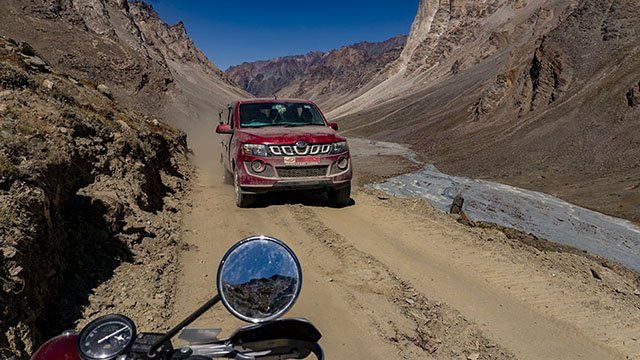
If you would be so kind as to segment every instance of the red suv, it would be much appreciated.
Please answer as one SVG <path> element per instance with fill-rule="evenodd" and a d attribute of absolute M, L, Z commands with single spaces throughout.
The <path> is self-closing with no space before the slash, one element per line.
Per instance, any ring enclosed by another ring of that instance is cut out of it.
<path fill-rule="evenodd" d="M 302 190 L 325 190 L 331 202 L 337 206 L 345 206 L 350 200 L 350 193 L 352 174 L 351 159 L 346 139 L 336 134 L 337 124 L 328 122 L 318 108 L 313 102 L 301 100 L 252 99 L 237 101 L 229 105 L 226 121 L 221 121 L 216 130 L 217 134 L 222 134 L 222 150 L 221 160 L 226 170 L 226 176 L 232 175 L 236 198 L 236 202 L 239 207 L 247 207 L 252 205 L 256 195 L 273 191 Z"/>

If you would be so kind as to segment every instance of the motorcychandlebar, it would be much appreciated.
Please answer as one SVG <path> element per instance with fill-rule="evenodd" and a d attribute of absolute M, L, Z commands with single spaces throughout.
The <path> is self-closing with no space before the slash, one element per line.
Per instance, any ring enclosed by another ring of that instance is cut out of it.
<path fill-rule="evenodd" d="M 299 261 L 291 249 L 278 239 L 264 236 L 254 236 L 240 241 L 225 254 L 218 269 L 217 278 L 217 288 L 218 294 L 166 333 L 138 333 L 134 322 L 124 315 L 114 314 L 100 317 L 90 322 L 78 333 L 68 331 L 42 345 L 31 359 L 37 360 L 192 360 L 223 358 L 247 360 L 252 359 L 305 359 L 313 353 L 317 359 L 324 359 L 323 351 L 318 342 L 321 337 L 320 333 L 308 320 L 297 318 L 281 318 L 294 304 L 300 292 L 302 284 L 302 275 Z M 190 329 L 186 327 L 220 301 L 234 316 L 254 324 L 237 329 L 229 338 L 218 339 L 221 329 Z M 172 339 L 180 333 L 179 338 L 189 345 L 177 348 L 173 347 Z"/>

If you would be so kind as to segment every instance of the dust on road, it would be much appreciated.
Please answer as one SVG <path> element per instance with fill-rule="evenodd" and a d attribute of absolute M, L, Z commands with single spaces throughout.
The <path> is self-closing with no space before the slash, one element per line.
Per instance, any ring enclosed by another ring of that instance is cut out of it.
<path fill-rule="evenodd" d="M 328 208 L 319 197 L 300 197 L 272 198 L 261 207 L 250 209 L 235 208 L 232 186 L 223 184 L 217 142 L 208 141 L 195 148 L 199 170 L 194 186 L 190 210 L 186 213 L 184 239 L 190 246 L 181 259 L 182 273 L 179 278 L 173 320 L 177 321 L 215 294 L 215 273 L 220 259 L 228 248 L 242 238 L 257 234 L 271 235 L 285 241 L 298 255 L 302 264 L 304 281 L 301 296 L 289 315 L 309 318 L 323 334 L 321 343 L 330 359 L 422 359 L 426 358 L 497 359 L 613 359 L 636 358 L 640 356 L 640 300 L 633 279 L 617 274 L 584 257 L 558 252 L 543 252 L 508 239 L 496 230 L 466 228 L 420 200 L 390 199 L 379 193 L 357 187 L 353 195 L 355 205 L 342 209 Z M 201 327 L 223 327 L 227 335 L 241 324 L 221 306 L 204 315 L 195 325 Z M 354 163 L 368 164 L 399 163 L 396 157 L 363 156 Z M 597 268 L 603 280 L 594 279 L 588 271 Z"/>

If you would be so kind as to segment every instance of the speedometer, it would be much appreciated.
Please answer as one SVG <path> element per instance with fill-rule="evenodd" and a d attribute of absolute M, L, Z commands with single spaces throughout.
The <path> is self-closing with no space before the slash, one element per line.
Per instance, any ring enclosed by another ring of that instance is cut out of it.
<path fill-rule="evenodd" d="M 109 360 L 123 354 L 130 348 L 134 341 L 136 336 L 136 330 L 135 325 L 132 320 L 122 315 L 106 315 L 92 321 L 80 332 L 78 347 L 82 358 L 89 360 Z"/>

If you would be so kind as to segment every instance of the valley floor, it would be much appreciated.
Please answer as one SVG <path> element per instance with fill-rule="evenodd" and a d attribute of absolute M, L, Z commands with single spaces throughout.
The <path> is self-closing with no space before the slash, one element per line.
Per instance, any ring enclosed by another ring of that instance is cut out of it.
<path fill-rule="evenodd" d="M 196 154 L 215 154 L 197 159 L 200 169 L 195 181 L 190 208 L 185 215 L 184 237 L 189 249 L 183 253 L 172 322 L 176 322 L 214 295 L 217 266 L 225 251 L 238 240 L 251 235 L 262 234 L 274 236 L 286 242 L 298 255 L 303 267 L 303 289 L 297 304 L 288 315 L 309 318 L 324 334 L 321 342 L 329 359 L 506 359 L 620 359 L 640 357 L 640 296 L 636 274 L 615 270 L 580 254 L 536 248 L 508 238 L 496 230 L 465 227 L 421 200 L 390 198 L 384 194 L 357 186 L 353 194 L 354 205 L 341 209 L 328 208 L 322 197 L 271 196 L 258 208 L 241 209 L 235 208 L 232 186 L 223 184 L 216 143 L 196 150 Z M 361 169 L 357 183 L 395 174 L 377 174 L 370 169 L 381 168 L 398 173 L 412 169 L 414 165 L 391 154 L 384 156 L 373 155 L 356 158 L 356 170 Z M 197 327 L 223 327 L 226 334 L 242 324 L 219 306 L 198 320 Z"/>

